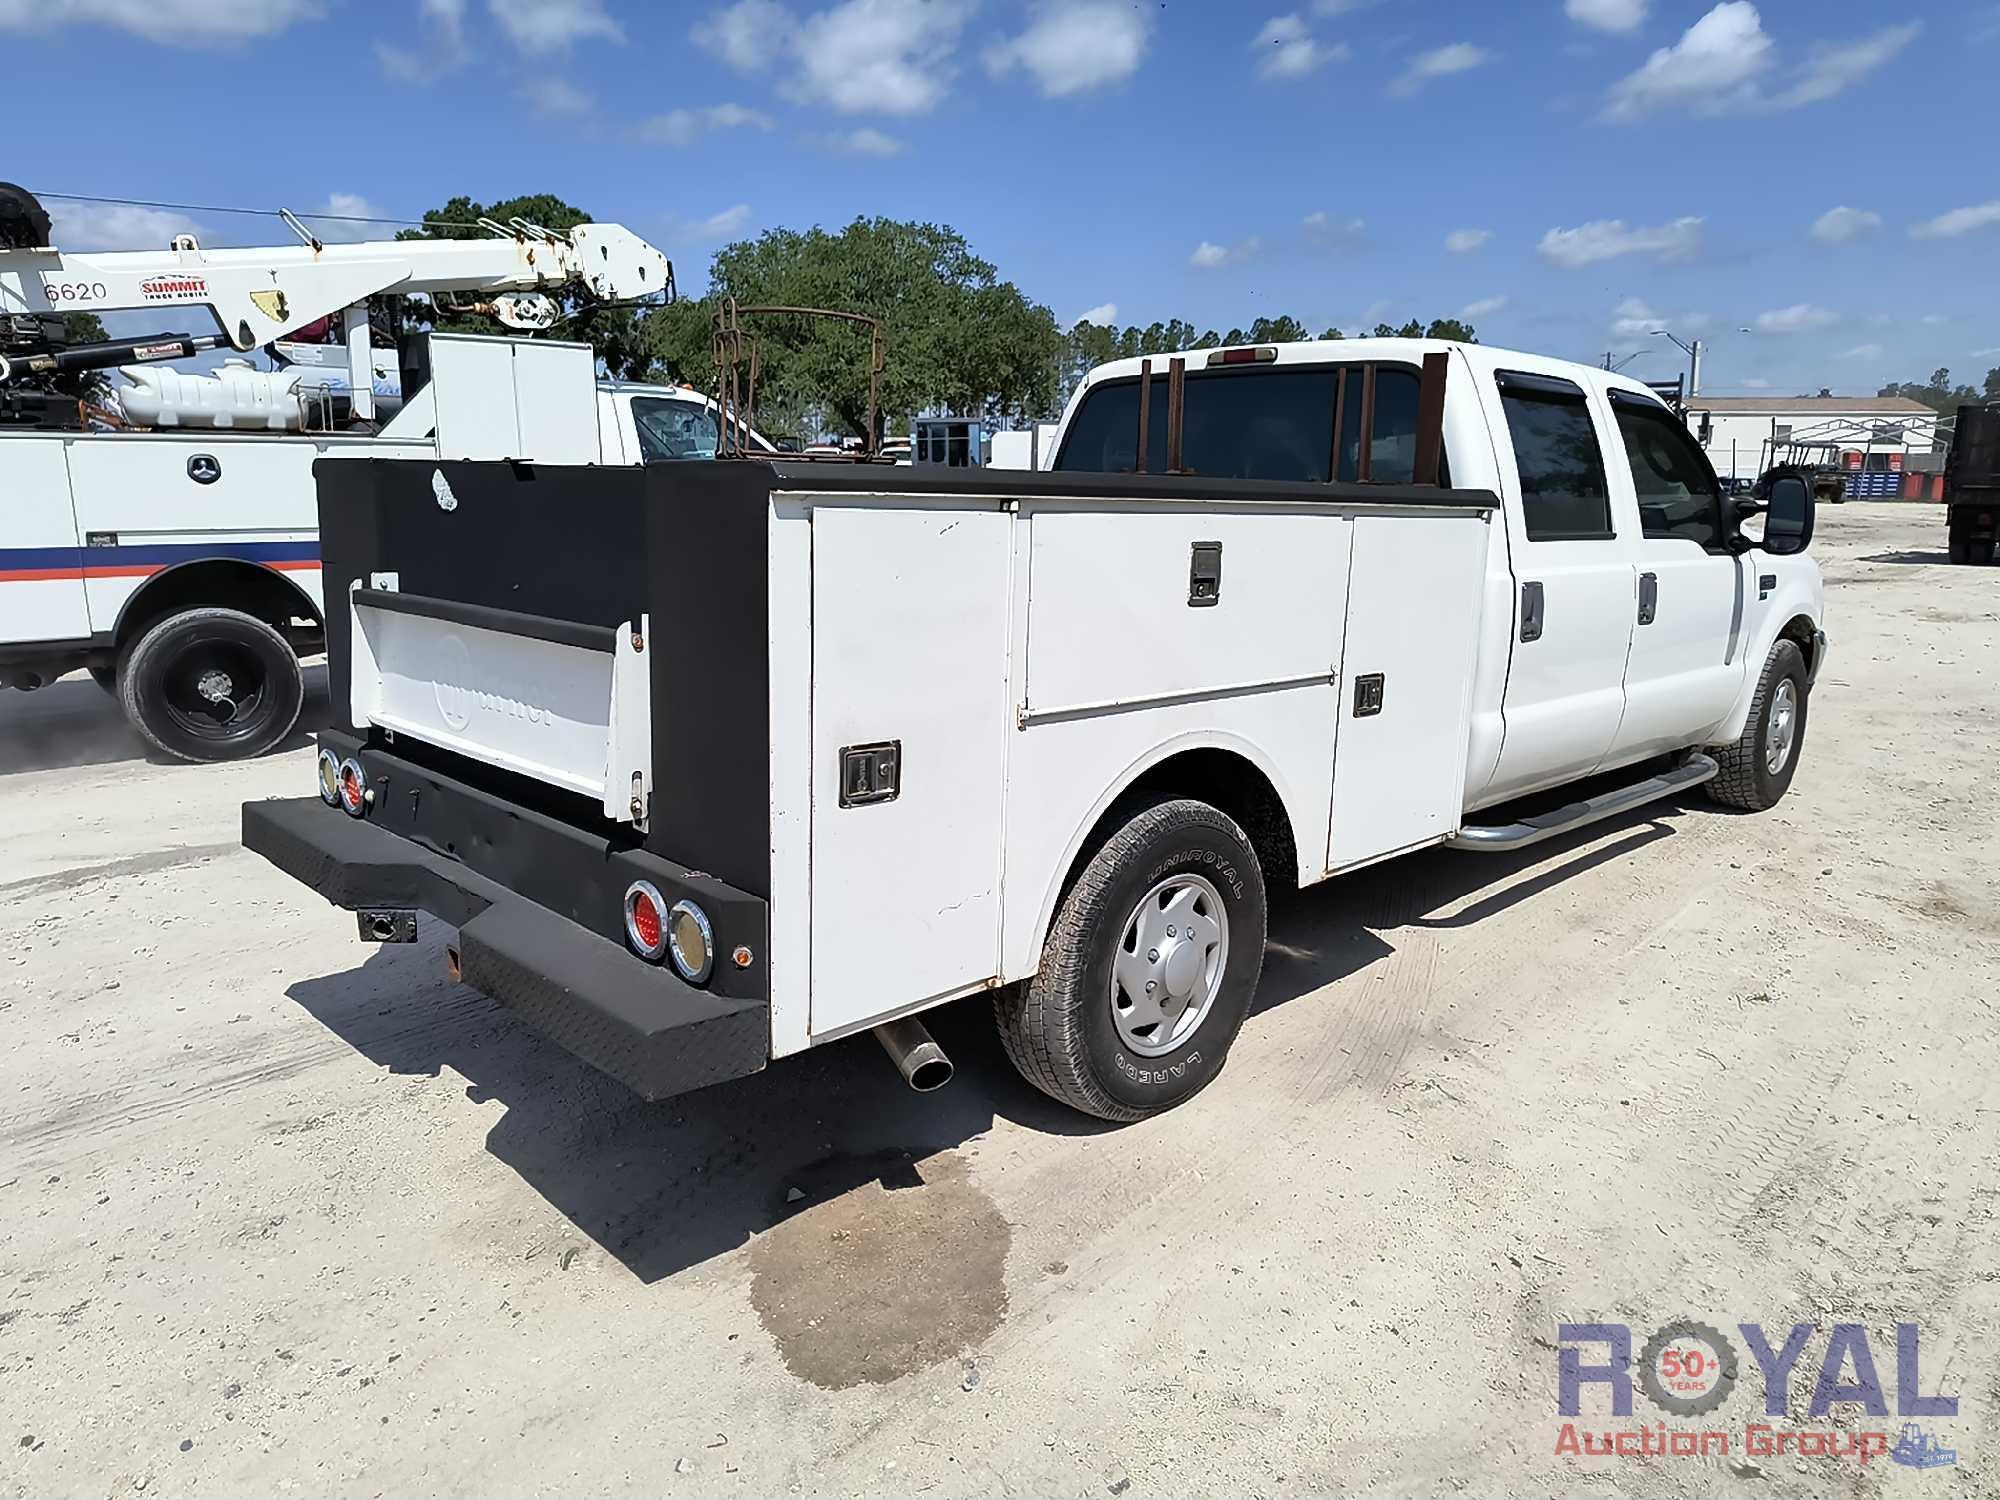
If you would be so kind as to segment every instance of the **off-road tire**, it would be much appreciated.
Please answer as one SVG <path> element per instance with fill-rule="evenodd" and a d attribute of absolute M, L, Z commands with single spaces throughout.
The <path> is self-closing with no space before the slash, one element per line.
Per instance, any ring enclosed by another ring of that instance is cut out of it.
<path fill-rule="evenodd" d="M 1948 561 L 1953 564 L 1966 564 L 1971 561 L 1970 544 L 1967 538 L 1954 534 L 1948 538 Z"/>
<path fill-rule="evenodd" d="M 1809 696 L 1804 658 L 1796 642 L 1783 638 L 1774 644 L 1759 680 L 1744 731 L 1732 745 L 1711 747 L 1709 752 L 1722 767 L 1719 775 L 1706 784 L 1711 798 L 1722 804 L 1750 811 L 1767 811 L 1787 793 L 1803 751 L 1808 719 Z M 1766 754 L 1771 705 L 1781 682 L 1790 679 L 1798 701 L 1791 750 L 1782 768 L 1775 774 L 1769 770 Z"/>
<path fill-rule="evenodd" d="M 209 607 L 180 612 L 155 623 L 127 647 L 117 669 L 118 696 L 127 720 L 154 749 L 176 759 L 205 762 L 245 759 L 265 753 L 285 740 L 296 726 L 304 696 L 303 668 L 288 642 L 273 625 L 237 610 Z M 234 716 L 226 722 L 206 723 L 191 691 L 192 680 L 203 674 L 203 663 L 227 659 Z"/>
<path fill-rule="evenodd" d="M 996 995 L 996 1021 L 1006 1053 L 1025 1079 L 1048 1095 L 1084 1113 L 1109 1121 L 1131 1122 L 1182 1104 L 1214 1078 L 1249 1011 L 1261 973 L 1266 933 L 1266 891 L 1263 873 L 1249 840 L 1233 819 L 1204 802 L 1177 799 L 1138 810 L 1092 857 L 1058 907 L 1035 978 Z M 1228 919 L 1228 947 L 1220 986 L 1205 1018 L 1174 1052 L 1158 1057 L 1132 1057 L 1122 1044 L 1111 1014 L 1110 977 L 1115 952 L 1134 907 L 1153 885 L 1178 873 L 1199 874 L 1220 893 Z"/>

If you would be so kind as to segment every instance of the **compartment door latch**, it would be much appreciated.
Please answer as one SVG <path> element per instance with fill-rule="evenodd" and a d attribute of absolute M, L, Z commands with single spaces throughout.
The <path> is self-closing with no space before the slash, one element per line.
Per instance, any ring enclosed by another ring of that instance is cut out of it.
<path fill-rule="evenodd" d="M 1212 607 L 1218 604 L 1220 592 L 1222 543 L 1218 541 L 1197 541 L 1191 544 L 1191 558 L 1188 603 L 1188 607 Z"/>
<path fill-rule="evenodd" d="M 840 807 L 847 808 L 894 801 L 900 793 L 900 740 L 843 747 L 840 752 Z"/>

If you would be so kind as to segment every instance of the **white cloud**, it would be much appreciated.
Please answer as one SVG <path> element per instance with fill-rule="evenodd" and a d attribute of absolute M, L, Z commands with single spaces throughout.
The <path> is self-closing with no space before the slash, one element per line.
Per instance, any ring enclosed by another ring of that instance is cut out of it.
<path fill-rule="evenodd" d="M 1117 303 L 1107 302 L 1088 309 L 1072 320 L 1071 327 L 1086 323 L 1104 327 L 1115 326 L 1118 313 Z"/>
<path fill-rule="evenodd" d="M 878 157 L 888 157 L 898 155 L 907 149 L 907 143 L 873 127 L 861 127 L 848 131 L 815 133 L 806 137 L 807 143 L 819 149 L 839 154 Z"/>
<path fill-rule="evenodd" d="M 418 83 L 431 76 L 433 69 L 421 56 L 412 50 L 377 41 L 374 45 L 374 51 L 383 74 L 397 83 Z"/>
<path fill-rule="evenodd" d="M 2000 199 L 1981 204 L 1955 209 L 1928 220 L 1913 224 L 1909 232 L 1913 238 L 1925 239 L 1958 237 L 2000 222 Z"/>
<path fill-rule="evenodd" d="M 1640 68 L 1614 84 L 1606 100 L 1605 119 L 1630 122 L 1664 109 L 1685 107 L 1696 115 L 1783 111 L 1832 98 L 1857 81 L 1873 73 L 1907 47 L 1921 29 L 1917 23 L 1892 26 L 1860 40 L 1843 43 L 1814 42 L 1802 63 L 1791 64 L 1783 71 L 1795 80 L 1783 88 L 1765 89 L 1758 83 L 1779 61 L 1776 43 L 1764 30 L 1760 13 L 1748 0 L 1724 0 L 1696 21 L 1674 45 L 1656 50 Z"/>
<path fill-rule="evenodd" d="M 1571 19 L 1590 28 L 1611 33 L 1622 33 L 1635 30 L 1646 20 L 1649 0 L 1567 0 L 1565 11 Z"/>
<path fill-rule="evenodd" d="M 699 109 L 679 108 L 652 117 L 638 126 L 637 137 L 642 144 L 684 148 L 710 133 L 729 129 L 752 128 L 767 132 L 773 128 L 773 121 L 767 114 L 732 103 L 724 103 Z"/>
<path fill-rule="evenodd" d="M 1691 104 L 1697 113 L 1716 113 L 1727 107 L 1722 100 L 1749 93 L 1749 82 L 1771 66 L 1773 43 L 1763 31 L 1759 12 L 1748 0 L 1725 0 L 1695 22 L 1674 45 L 1654 51 L 1644 65 L 1612 86 L 1605 114 L 1612 120 L 1635 120 L 1662 108 Z"/>
<path fill-rule="evenodd" d="M 1622 338 L 1643 337 L 1668 328 L 1669 320 L 1655 311 L 1641 299 L 1629 296 L 1618 304 L 1611 330 L 1614 335 Z"/>
<path fill-rule="evenodd" d="M 1450 232 L 1445 239 L 1445 247 L 1450 254 L 1461 255 L 1473 253 L 1485 246 L 1493 237 L 1492 231 L 1483 229 L 1461 229 Z"/>
<path fill-rule="evenodd" d="M 1948 320 L 1944 315 L 1936 313 L 1926 313 L 1919 319 L 1924 326 L 1943 326 Z"/>
<path fill-rule="evenodd" d="M 1492 315 L 1505 309 L 1509 303 L 1509 297 L 1501 295 L 1477 300 L 1466 305 L 1460 312 L 1459 316 L 1464 319 L 1471 319 Z"/>
<path fill-rule="evenodd" d="M 1757 377 L 1748 377 L 1739 382 L 1740 388 L 1755 390 L 1765 390 L 1771 388 L 1771 383 L 1768 379 Z"/>
<path fill-rule="evenodd" d="M 1232 245 L 1226 246 L 1206 241 L 1200 243 L 1190 257 L 1189 264 L 1198 269 L 1215 269 L 1253 259 L 1261 250 L 1261 240 L 1253 236 Z"/>
<path fill-rule="evenodd" d="M 1880 343 L 1865 343 L 1841 352 L 1838 357 L 1844 359 L 1855 359 L 1872 360 L 1880 358 L 1885 351 Z"/>
<path fill-rule="evenodd" d="M 997 77 L 1019 65 L 1033 75 L 1045 97 L 1064 97 L 1122 81 L 1138 70 L 1150 36 L 1150 11 L 1126 0 L 1037 0 L 1030 26 L 1021 34 L 987 50 L 986 66 Z"/>
<path fill-rule="evenodd" d="M 524 85 L 521 91 L 523 96 L 539 116 L 563 116 L 586 114 L 593 108 L 595 101 L 590 94 L 559 78 L 549 77 L 534 79 Z"/>
<path fill-rule="evenodd" d="M 1403 71 L 1391 85 L 1391 92 L 1400 95 L 1412 94 L 1434 79 L 1472 70 L 1492 61 L 1492 54 L 1477 46 L 1462 42 L 1447 45 L 1419 54 L 1411 59 Z"/>
<path fill-rule="evenodd" d="M 826 105 L 841 113 L 913 116 L 929 112 L 944 98 L 957 72 L 953 59 L 965 27 L 978 7 L 978 0 L 843 0 L 802 16 L 777 0 L 736 0 L 712 13 L 692 29 L 693 41 L 741 73 L 762 75 L 781 62 L 792 72 L 778 87 L 793 102 Z"/>
<path fill-rule="evenodd" d="M 695 42 L 739 71 L 749 72 L 769 60 L 778 44 L 795 28 L 792 16 L 775 0 L 738 0 L 697 25 L 691 33 Z"/>
<path fill-rule="evenodd" d="M 164 250 L 175 235 L 198 233 L 196 223 L 180 213 L 118 204 L 84 203 L 55 200 L 45 204 L 52 220 L 51 235 L 59 249 L 78 252 L 113 250 Z"/>
<path fill-rule="evenodd" d="M 1912 42 L 1921 30 L 1921 24 L 1913 22 L 1885 29 L 1859 41 L 1839 44 L 1815 43 L 1811 49 L 1801 78 L 1769 103 L 1771 109 L 1784 110 L 1832 98 L 1852 84 L 1877 72 Z"/>
<path fill-rule="evenodd" d="M 1801 303 L 1762 313 L 1755 319 L 1758 331 L 1773 333 L 1790 333 L 1810 331 L 1826 328 L 1838 322 L 1838 315 L 1830 310 L 1810 304 Z"/>
<path fill-rule="evenodd" d="M 724 239 L 739 232 L 747 222 L 751 213 L 750 205 L 738 203 L 690 226 L 691 233 L 697 240 L 708 241 Z"/>
<path fill-rule="evenodd" d="M 1266 77 L 1301 77 L 1327 63 L 1348 60 L 1352 49 L 1345 43 L 1325 43 L 1312 36 L 1304 22 L 1296 12 L 1271 18 L 1252 41 L 1251 49 L 1265 54 L 1259 70 Z"/>
<path fill-rule="evenodd" d="M 1809 232 L 1814 241 L 1829 245 L 1845 244 L 1871 233 L 1883 223 L 1882 216 L 1872 211 L 1857 209 L 1843 205 L 1828 210 L 1815 221 Z"/>
<path fill-rule="evenodd" d="M 1360 217 L 1351 217 L 1335 220 L 1322 210 L 1305 216 L 1301 224 L 1308 239 L 1316 245 L 1338 248 L 1357 246 L 1365 241 L 1367 232 L 1366 220 Z"/>
<path fill-rule="evenodd" d="M 2000 356 L 2000 346 L 1971 350 L 1971 356 L 1975 358 L 1982 358 Z"/>
<path fill-rule="evenodd" d="M 500 29 L 518 49 L 533 54 L 564 50 L 578 41 L 595 38 L 611 41 L 623 41 L 623 29 L 603 10 L 601 0 L 488 0 L 489 11 Z"/>
<path fill-rule="evenodd" d="M 0 0 L 0 31 L 44 31 L 67 25 L 105 26 L 130 33 L 156 43 L 191 48 L 232 45 L 276 35 L 301 22 L 316 19 L 324 12 L 319 0 L 187 0 Z"/>
<path fill-rule="evenodd" d="M 1551 228 L 1539 243 L 1538 254 L 1547 262 L 1569 270 L 1630 254 L 1647 254 L 1663 262 L 1687 261 L 1698 255 L 1702 245 L 1704 222 L 1700 217 L 1686 216 L 1657 227 L 1630 227 L 1621 219 L 1593 221 L 1572 229 Z"/>
<path fill-rule="evenodd" d="M 974 0 L 848 0 L 808 17 L 792 29 L 789 40 L 799 73 L 783 90 L 798 102 L 823 103 L 842 113 L 879 113 L 904 116 L 926 113 L 942 101 L 954 73 L 949 60 L 975 7 Z"/>

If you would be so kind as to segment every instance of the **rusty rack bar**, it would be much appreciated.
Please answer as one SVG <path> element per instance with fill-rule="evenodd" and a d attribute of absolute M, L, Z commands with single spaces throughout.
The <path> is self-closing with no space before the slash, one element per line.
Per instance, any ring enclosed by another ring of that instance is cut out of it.
<path fill-rule="evenodd" d="M 886 343 L 879 318 L 844 310 L 788 305 L 739 306 L 732 296 L 725 299 L 714 315 L 713 351 L 717 382 L 716 400 L 719 422 L 717 457 L 743 457 L 749 454 L 748 434 L 754 425 L 756 383 L 761 372 L 761 340 L 747 335 L 741 320 L 746 316 L 795 316 L 851 322 L 868 328 L 870 337 L 868 415 L 860 459 L 869 462 L 878 456 L 880 441 L 880 390 L 886 366 Z"/>
<path fill-rule="evenodd" d="M 1150 358 L 1141 360 L 1138 406 L 1138 430 L 1135 472 L 1141 474 L 1147 473 L 1150 427 L 1150 398 L 1152 378 L 1152 364 Z"/>
<path fill-rule="evenodd" d="M 1185 360 L 1177 355 L 1169 363 L 1167 447 L 1166 464 L 1169 475 L 1185 473 L 1182 462 L 1182 446 L 1185 411 Z"/>

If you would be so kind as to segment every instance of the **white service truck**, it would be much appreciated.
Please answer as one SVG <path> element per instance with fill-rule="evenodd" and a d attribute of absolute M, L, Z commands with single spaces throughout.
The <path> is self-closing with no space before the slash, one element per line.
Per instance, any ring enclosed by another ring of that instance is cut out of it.
<path fill-rule="evenodd" d="M 588 224 L 561 235 L 529 225 L 493 225 L 479 238 L 319 244 L 302 227 L 296 246 L 208 250 L 186 236 L 166 250 L 73 255 L 47 245 L 48 222 L 28 195 L 0 183 L 0 332 L 0 647 L 0 687 L 35 689 L 83 667 L 117 697 L 133 726 L 162 753 L 209 761 L 261 754 L 293 732 L 304 694 L 299 656 L 319 650 L 324 635 L 313 466 L 321 457 L 502 458 L 564 464 L 625 464 L 715 452 L 714 403 L 688 389 L 598 381 L 589 345 L 555 340 L 429 334 L 400 410 L 377 427 L 367 297 L 386 293 L 465 298 L 523 330 L 549 327 L 557 313 L 543 288 L 625 301 L 671 289 L 672 267 L 657 250 L 618 226 Z M 317 351 L 346 367 L 343 404 L 359 430 L 311 430 L 313 405 L 295 384 L 240 366 L 213 377 L 151 378 L 159 363 L 216 348 L 280 347 L 287 332 L 324 320 L 344 325 L 346 340 Z M 163 335 L 74 348 L 39 336 L 67 311 L 200 308 L 221 332 Z M 137 382 L 127 414 L 148 425 L 94 431 L 77 406 L 22 389 L 31 376 L 124 365 Z"/>
<path fill-rule="evenodd" d="M 817 1044 L 872 1029 L 916 1087 L 939 1084 L 951 1068 L 916 1017 L 943 1001 L 989 993 L 1009 1055 L 1033 1084 L 1089 1115 L 1127 1121 L 1179 1104 L 1215 1076 L 1251 1006 L 1263 963 L 1267 898 L 1433 845 L 1508 851 L 1701 784 L 1731 808 L 1766 809 L 1784 795 L 1800 762 L 1811 687 L 1826 655 L 1810 483 L 1782 473 L 1758 501 L 1729 500 L 1685 427 L 1639 382 L 1536 355 L 1429 341 L 1373 340 L 1207 351 L 1095 370 L 1067 408 L 1052 472 L 958 472 L 770 459 L 521 474 L 505 465 L 362 462 L 319 465 L 333 693 L 349 727 L 322 735 L 316 796 L 245 804 L 244 843 L 358 918 L 364 940 L 411 940 L 420 909 L 452 925 L 451 971 L 650 1098 L 741 1075 Z M 527 519 L 556 506 L 571 544 L 552 557 Z"/>

